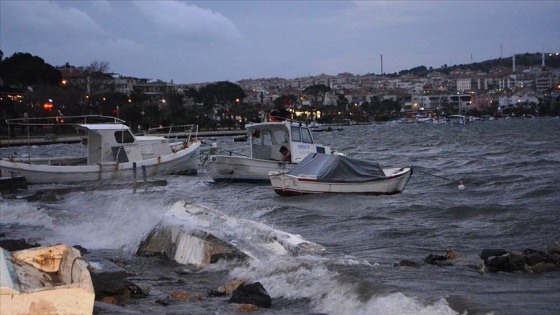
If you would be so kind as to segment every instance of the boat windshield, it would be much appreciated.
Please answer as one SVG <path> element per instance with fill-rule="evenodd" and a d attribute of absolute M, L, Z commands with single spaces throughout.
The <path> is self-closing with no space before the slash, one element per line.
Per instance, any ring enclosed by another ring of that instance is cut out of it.
<path fill-rule="evenodd" d="M 292 135 L 292 141 L 294 142 L 313 143 L 313 141 L 310 130 L 308 128 L 304 127 L 297 126 L 293 126 L 291 127 Z"/>
<path fill-rule="evenodd" d="M 296 126 L 292 126 L 291 128 L 292 132 L 292 141 L 295 142 L 301 142 L 301 139 L 300 128 Z"/>
<path fill-rule="evenodd" d="M 302 142 L 307 143 L 313 143 L 313 140 L 311 135 L 311 131 L 307 128 L 301 128 Z"/>
<path fill-rule="evenodd" d="M 123 131 L 115 131 L 115 138 L 118 144 L 119 143 L 132 143 L 134 142 L 134 138 L 132 134 L 131 134 L 129 130 L 125 130 Z"/>

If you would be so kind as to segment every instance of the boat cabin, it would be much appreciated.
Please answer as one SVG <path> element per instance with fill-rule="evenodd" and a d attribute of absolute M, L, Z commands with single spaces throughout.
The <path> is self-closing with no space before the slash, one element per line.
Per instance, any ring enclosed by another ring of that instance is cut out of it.
<path fill-rule="evenodd" d="M 165 138 L 153 136 L 134 136 L 128 126 L 121 124 L 80 124 L 76 127 L 86 131 L 87 151 L 87 165 L 102 163 L 113 162 L 122 163 L 140 161 L 173 153 L 171 147 Z"/>
<path fill-rule="evenodd" d="M 282 161 L 282 156 L 279 149 L 284 146 L 291 151 L 291 163 L 298 163 L 310 153 L 321 153 L 332 154 L 330 147 L 315 144 L 311 131 L 309 127 L 300 123 L 295 123 L 287 121 L 275 122 L 253 123 L 246 125 L 250 147 L 250 157 L 255 159 L 272 160 Z"/>

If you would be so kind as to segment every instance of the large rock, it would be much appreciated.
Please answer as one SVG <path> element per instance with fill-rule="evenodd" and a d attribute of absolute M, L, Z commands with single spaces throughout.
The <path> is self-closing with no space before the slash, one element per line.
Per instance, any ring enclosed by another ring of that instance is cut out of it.
<path fill-rule="evenodd" d="M 452 262 L 448 260 L 449 259 L 445 256 L 439 255 L 429 254 L 424 260 L 425 263 L 440 266 L 448 266 L 452 265 Z"/>
<path fill-rule="evenodd" d="M 507 251 L 503 249 L 483 249 L 479 256 L 481 259 L 486 260 L 490 257 L 495 256 L 501 256 L 507 254 Z"/>
<path fill-rule="evenodd" d="M 11 193 L 16 191 L 19 189 L 26 189 L 28 188 L 28 184 L 26 178 L 22 176 L 16 177 L 1 177 L 0 175 L 0 193 L 7 192 Z"/>
<path fill-rule="evenodd" d="M 41 245 L 37 243 L 33 244 L 28 243 L 25 239 L 2 239 L 4 240 L 0 240 L 0 247 L 3 248 L 8 251 L 16 251 L 28 249 L 38 247 L 42 246 Z"/>
<path fill-rule="evenodd" d="M 260 282 L 249 284 L 242 284 L 234 290 L 230 299 L 228 303 L 245 304 L 250 304 L 258 306 L 258 307 L 271 308 L 271 298 L 265 289 Z"/>
<path fill-rule="evenodd" d="M 553 241 L 549 244 L 548 248 L 548 252 L 550 255 L 559 254 L 560 254 L 560 242 L 558 241 Z"/>
<path fill-rule="evenodd" d="M 93 257 L 85 257 L 89 264 L 89 268 L 96 297 L 107 295 L 114 295 L 123 290 L 126 289 L 127 284 L 126 279 L 128 275 L 126 271 L 112 262 L 104 258 L 92 256 Z"/>
<path fill-rule="evenodd" d="M 560 265 L 557 256 L 557 251 L 560 250 L 558 241 L 552 241 L 548 248 L 548 253 L 532 249 L 526 249 L 521 252 L 508 252 L 502 249 L 484 249 L 479 255 L 483 260 L 481 271 L 498 272 L 532 272 L 539 273 L 556 271 L 560 269 Z"/>

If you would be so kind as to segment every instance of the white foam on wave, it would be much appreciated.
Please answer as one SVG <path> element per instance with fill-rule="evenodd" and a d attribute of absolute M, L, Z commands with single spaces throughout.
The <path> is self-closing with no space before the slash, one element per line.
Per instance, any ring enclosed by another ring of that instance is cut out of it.
<path fill-rule="evenodd" d="M 408 314 L 415 315 L 431 315 L 435 314 L 446 315 L 455 315 L 459 313 L 450 308 L 446 300 L 442 298 L 430 305 L 424 305 L 414 298 L 406 296 L 399 292 L 381 296 L 372 296 L 367 302 L 361 302 L 355 295 L 350 292 L 339 292 L 335 291 L 326 295 L 315 308 L 315 311 L 330 314 L 339 314 L 372 315 L 376 314 L 385 315 L 404 315 Z"/>
<path fill-rule="evenodd" d="M 249 265 L 235 268 L 230 273 L 230 277 L 235 278 L 246 279 L 251 282 L 256 281 L 260 281 L 272 297 L 284 297 L 290 299 L 308 298 L 312 300 L 319 299 L 324 292 L 323 287 L 331 287 L 335 284 L 333 279 L 338 275 L 328 270 L 325 264 L 321 262 L 322 258 L 311 256 L 302 256 L 298 257 L 284 256 L 281 258 L 277 256 L 270 256 L 267 260 L 251 261 Z"/>
<path fill-rule="evenodd" d="M 384 295 L 373 295 L 366 301 L 358 292 L 358 283 L 344 283 L 338 280 L 339 274 L 328 269 L 325 263 L 326 259 L 318 256 L 307 256 L 291 257 L 287 256 L 277 257 L 270 256 L 268 260 L 253 261 L 247 266 L 237 267 L 231 271 L 230 277 L 246 279 L 250 282 L 260 282 L 273 298 L 300 299 L 305 298 L 310 300 L 315 312 L 327 314 L 410 314 L 457 314 L 443 298 L 430 305 L 425 305 L 412 297 L 408 297 L 401 293 L 392 293 Z"/>
<path fill-rule="evenodd" d="M 431 305 L 425 305 L 415 298 L 396 293 L 381 295 L 373 295 L 366 299 L 360 293 L 360 284 L 344 282 L 337 272 L 329 270 L 328 265 L 333 263 L 339 265 L 360 265 L 369 268 L 376 267 L 367 261 L 350 256 L 344 256 L 333 260 L 327 257 L 314 254 L 293 255 L 284 250 L 265 248 L 270 239 L 286 240 L 283 246 L 291 243 L 300 244 L 303 240 L 299 236 L 276 230 L 262 223 L 228 216 L 215 209 L 199 205 L 177 202 L 166 215 L 166 219 L 176 224 L 207 229 L 220 238 L 233 244 L 239 249 L 251 255 L 254 259 L 245 264 L 238 265 L 228 274 L 232 278 L 245 279 L 250 282 L 260 282 L 273 298 L 282 298 L 295 300 L 304 298 L 310 300 L 314 312 L 330 314 L 456 314 L 443 298 Z M 207 270 L 223 270 L 232 265 L 225 266 L 209 266 Z"/>
<path fill-rule="evenodd" d="M 68 243 L 74 245 L 80 245 L 89 249 L 119 249 L 129 252 L 135 252 L 139 243 L 161 218 L 167 208 L 159 198 L 154 198 L 150 195 L 133 195 L 127 192 L 120 195 L 114 192 L 102 192 L 96 191 L 67 195 L 64 208 L 69 213 L 64 216 L 59 216 L 56 228 L 56 242 Z"/>
<path fill-rule="evenodd" d="M 0 219 L 2 224 L 14 224 L 35 226 L 39 224 L 48 228 L 53 228 L 54 226 L 52 217 L 48 214 L 49 208 L 41 207 L 35 204 L 27 202 L 23 200 L 14 200 L 6 199 L 1 201 L 0 202 Z"/>
<path fill-rule="evenodd" d="M 377 263 L 373 263 L 373 264 L 369 261 L 365 259 L 360 259 L 353 256 L 347 255 L 343 255 L 345 256 L 334 259 L 331 263 L 333 264 L 351 266 L 355 266 L 362 265 L 370 267 L 376 266 L 380 265 Z"/>
<path fill-rule="evenodd" d="M 204 230 L 212 234 L 222 240 L 228 242 L 251 257 L 257 259 L 269 257 L 272 254 L 280 255 L 297 254 L 302 252 L 321 251 L 324 249 L 321 245 L 310 242 L 297 235 L 284 232 L 273 228 L 265 224 L 255 221 L 226 215 L 219 211 L 201 204 L 192 204 L 182 201 L 177 201 L 170 209 L 166 215 L 165 219 L 169 224 L 178 225 L 189 228 L 199 230 Z"/>

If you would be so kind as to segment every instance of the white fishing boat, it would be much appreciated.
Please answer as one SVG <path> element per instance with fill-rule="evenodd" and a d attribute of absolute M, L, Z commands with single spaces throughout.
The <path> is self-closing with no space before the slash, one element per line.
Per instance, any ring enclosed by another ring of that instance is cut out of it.
<path fill-rule="evenodd" d="M 159 136 L 135 136 L 128 127 L 120 120 L 110 116 L 111 122 L 91 123 L 89 121 L 110 117 L 90 116 L 65 117 L 63 124 L 58 118 L 58 128 L 72 126 L 84 133 L 83 142 L 87 147 L 85 156 L 37 158 L 33 157 L 0 157 L 0 176 L 18 177 L 24 176 L 29 184 L 62 183 L 90 182 L 104 180 L 133 179 L 137 173 L 147 177 L 175 174 L 196 174 L 200 161 L 200 151 L 201 141 L 196 138 L 196 126 L 193 126 L 193 132 L 189 134 L 185 140 L 175 141 Z M 44 127 L 44 123 L 30 119 L 24 120 L 7 120 L 8 124 L 21 125 L 34 125 Z M 70 119 L 82 122 L 69 124 Z"/>
<path fill-rule="evenodd" d="M 276 193 L 283 196 L 324 193 L 358 193 L 362 194 L 387 195 L 398 194 L 404 190 L 413 172 L 411 167 L 391 168 L 382 168 L 376 163 L 344 156 L 333 155 L 309 154 L 305 159 L 289 172 L 281 171 L 275 171 L 268 173 L 273 188 Z"/>
<path fill-rule="evenodd" d="M 419 116 L 417 116 L 416 121 L 417 119 L 417 123 L 431 123 L 433 122 L 431 117 Z"/>
<path fill-rule="evenodd" d="M 310 153 L 320 153 L 329 155 L 338 153 L 327 146 L 316 144 L 309 126 L 300 123 L 287 120 L 246 124 L 249 156 L 235 155 L 212 155 L 208 157 L 208 162 L 205 166 L 212 179 L 216 182 L 229 181 L 238 182 L 269 183 L 268 173 L 272 171 L 289 171 Z M 279 150 L 285 146 L 290 152 L 291 156 L 288 161 L 282 161 L 282 155 Z"/>
<path fill-rule="evenodd" d="M 41 247 L 11 252 L 0 248 L 0 314 L 92 314 L 93 310 L 95 295 L 90 273 L 88 269 L 88 263 L 84 261 L 77 249 L 64 245 L 53 245 L 55 246 Z"/>
<path fill-rule="evenodd" d="M 317 123 L 316 121 L 312 121 L 309 125 L 309 128 L 314 132 L 329 132 L 333 130 L 332 127 L 324 125 L 324 124 Z"/>
<path fill-rule="evenodd" d="M 457 114 L 458 115 L 449 115 L 447 116 L 447 120 L 452 124 L 458 124 L 462 125 L 468 123 L 468 120 L 466 116 Z"/>

